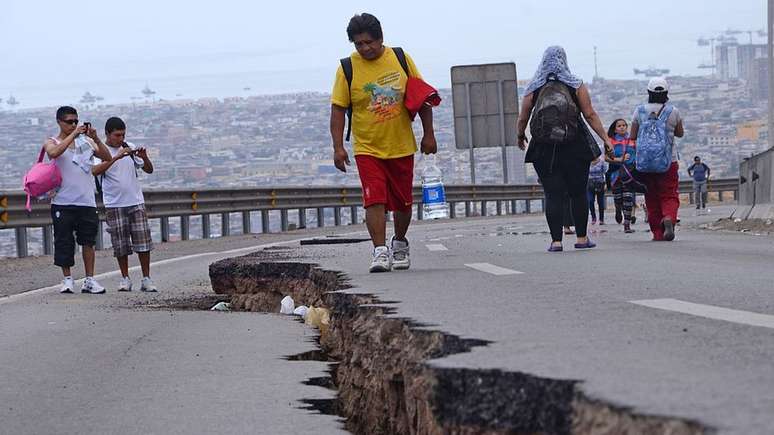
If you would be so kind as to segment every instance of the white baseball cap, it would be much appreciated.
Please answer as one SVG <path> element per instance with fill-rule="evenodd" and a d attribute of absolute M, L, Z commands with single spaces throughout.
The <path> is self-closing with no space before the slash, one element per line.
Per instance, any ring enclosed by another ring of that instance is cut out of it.
<path fill-rule="evenodd" d="M 653 77 L 649 82 L 647 87 L 648 91 L 655 92 L 663 92 L 668 91 L 668 84 L 666 80 L 662 77 Z"/>

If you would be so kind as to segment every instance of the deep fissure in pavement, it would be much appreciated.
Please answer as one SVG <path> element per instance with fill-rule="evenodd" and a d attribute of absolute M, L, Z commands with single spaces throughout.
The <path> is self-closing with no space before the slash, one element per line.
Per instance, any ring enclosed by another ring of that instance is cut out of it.
<path fill-rule="evenodd" d="M 306 383 L 337 389 L 337 400 L 306 400 L 304 408 L 343 416 L 347 430 L 360 434 L 632 434 L 699 434 L 705 431 L 698 423 L 673 418 L 639 415 L 627 409 L 588 399 L 577 387 L 578 381 L 542 378 L 522 373 L 488 370 L 440 368 L 427 364 L 429 360 L 468 351 L 488 342 L 463 338 L 419 326 L 411 320 L 385 316 L 394 309 L 384 306 L 375 296 L 337 292 L 348 287 L 346 277 L 338 272 L 323 270 L 311 264 L 263 261 L 259 254 L 217 261 L 210 266 L 211 287 L 217 294 L 230 296 L 233 309 L 263 312 L 276 312 L 282 298 L 289 295 L 299 304 L 328 308 L 331 313 L 331 325 L 322 329 L 319 340 L 320 350 L 287 358 L 291 360 L 321 360 L 330 362 L 331 378 L 316 378 Z"/>

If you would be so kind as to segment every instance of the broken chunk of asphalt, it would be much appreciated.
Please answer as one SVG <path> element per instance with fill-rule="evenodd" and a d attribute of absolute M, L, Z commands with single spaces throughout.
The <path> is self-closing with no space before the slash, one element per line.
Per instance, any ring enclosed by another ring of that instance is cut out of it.
<path fill-rule="evenodd" d="M 699 423 L 677 418 L 645 415 L 586 397 L 574 380 L 550 379 L 517 372 L 433 367 L 427 360 L 468 351 L 477 346 L 487 346 L 487 341 L 465 339 L 438 331 L 419 328 L 410 320 L 384 316 L 388 310 L 375 296 L 337 292 L 348 287 L 346 277 L 340 273 L 321 269 L 312 264 L 264 262 L 259 254 L 217 261 L 210 266 L 211 287 L 219 294 L 230 295 L 233 309 L 273 312 L 286 294 L 302 304 L 328 308 L 331 313 L 331 325 L 319 338 L 320 352 L 311 352 L 287 359 L 331 361 L 331 379 L 306 381 L 337 388 L 337 400 L 304 400 L 305 408 L 344 417 L 346 429 L 359 434 L 586 434 L 700 434 L 708 430 Z"/>
<path fill-rule="evenodd" d="M 350 244 L 366 242 L 372 240 L 369 238 L 345 238 L 327 237 L 325 238 L 317 238 L 301 240 L 299 245 L 320 245 L 343 244 Z"/>

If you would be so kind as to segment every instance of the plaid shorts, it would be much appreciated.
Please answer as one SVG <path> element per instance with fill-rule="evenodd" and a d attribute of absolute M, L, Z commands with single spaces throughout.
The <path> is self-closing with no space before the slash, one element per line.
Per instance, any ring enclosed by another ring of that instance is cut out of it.
<path fill-rule="evenodd" d="M 108 229 L 107 230 L 110 235 L 115 257 L 120 257 L 129 255 L 135 252 L 150 252 L 153 248 L 151 234 L 145 209 L 144 204 L 140 204 L 134 206 L 114 208 L 107 208 L 106 213 Z"/>

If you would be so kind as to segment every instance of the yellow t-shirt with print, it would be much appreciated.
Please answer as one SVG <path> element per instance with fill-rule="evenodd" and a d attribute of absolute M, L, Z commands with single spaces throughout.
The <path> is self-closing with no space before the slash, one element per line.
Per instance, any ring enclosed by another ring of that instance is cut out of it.
<path fill-rule="evenodd" d="M 338 68 L 332 93 L 331 101 L 334 105 L 346 108 L 352 103 L 353 108 L 352 121 L 352 133 L 354 137 L 354 155 L 369 155 L 384 159 L 399 158 L 414 154 L 417 149 L 416 140 L 413 133 L 411 120 L 403 101 L 408 78 L 391 47 L 386 47 L 383 53 L 378 59 L 369 61 L 363 58 L 356 52 L 351 55 L 353 74 L 351 93 L 342 67 Z M 407 53 L 405 56 L 411 76 L 421 78 L 413 61 Z"/>

